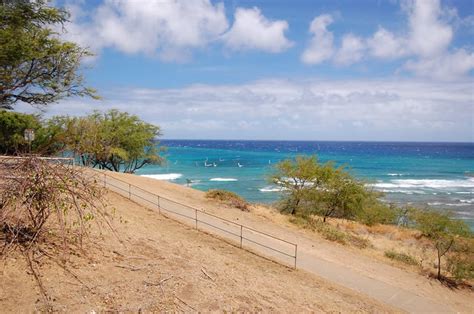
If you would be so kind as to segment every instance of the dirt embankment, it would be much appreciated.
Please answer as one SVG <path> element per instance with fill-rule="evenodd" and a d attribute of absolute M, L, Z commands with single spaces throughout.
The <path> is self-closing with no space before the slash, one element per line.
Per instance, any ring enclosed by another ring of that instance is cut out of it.
<path fill-rule="evenodd" d="M 72 255 L 68 265 L 69 273 L 46 257 L 39 259 L 37 266 L 41 271 L 43 283 L 50 297 L 50 304 L 54 310 L 71 312 L 110 311 L 183 311 L 187 312 L 202 311 L 258 311 L 301 312 L 305 311 L 322 312 L 396 312 L 393 308 L 346 288 L 331 283 L 303 271 L 293 270 L 239 249 L 218 239 L 161 216 L 110 191 L 107 196 L 110 206 L 115 208 L 114 225 L 119 237 L 115 237 L 110 231 L 93 229 L 91 238 L 85 246 L 85 252 Z M 30 312 L 46 308 L 34 279 L 20 255 L 6 259 L 0 269 L 0 312 Z"/>

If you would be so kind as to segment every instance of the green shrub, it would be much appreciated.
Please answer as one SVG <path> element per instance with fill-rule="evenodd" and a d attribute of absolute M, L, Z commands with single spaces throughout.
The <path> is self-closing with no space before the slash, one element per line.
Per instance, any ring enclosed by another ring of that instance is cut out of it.
<path fill-rule="evenodd" d="M 466 256 L 458 256 L 455 258 L 448 258 L 447 262 L 449 271 L 453 275 L 456 280 L 470 279 L 474 279 L 474 260 Z"/>
<path fill-rule="evenodd" d="M 249 205 L 249 203 L 247 202 L 241 197 L 235 193 L 229 191 L 223 190 L 214 189 L 206 192 L 206 198 L 216 200 L 226 204 L 230 206 L 238 208 L 244 211 L 248 211 L 250 210 Z"/>
<path fill-rule="evenodd" d="M 408 265 L 419 265 L 418 261 L 412 256 L 405 253 L 398 252 L 391 250 L 389 251 L 385 251 L 385 253 L 384 255 L 388 258 L 404 263 Z"/>
<path fill-rule="evenodd" d="M 367 204 L 362 210 L 358 212 L 354 219 L 366 225 L 371 226 L 377 224 L 393 224 L 396 220 L 397 214 L 395 210 L 389 206 L 378 201 L 375 201 L 371 204 Z"/>
<path fill-rule="evenodd" d="M 474 239 L 467 239 L 459 240 L 456 244 L 453 249 L 453 253 L 448 256 L 447 261 L 447 267 L 449 271 L 453 276 L 456 280 L 460 281 L 463 279 L 474 279 Z"/>
<path fill-rule="evenodd" d="M 343 244 L 347 244 L 347 236 L 345 233 L 330 225 L 319 223 L 317 224 L 317 229 L 316 229 L 325 239 Z"/>

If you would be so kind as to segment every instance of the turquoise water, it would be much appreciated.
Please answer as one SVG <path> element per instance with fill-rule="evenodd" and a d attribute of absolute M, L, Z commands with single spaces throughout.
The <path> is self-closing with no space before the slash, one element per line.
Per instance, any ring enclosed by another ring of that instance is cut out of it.
<path fill-rule="evenodd" d="M 323 161 L 333 160 L 338 164 L 346 164 L 355 176 L 365 180 L 376 189 L 385 192 L 384 200 L 401 204 L 408 203 L 452 210 L 456 215 L 474 226 L 474 143 L 384 143 L 362 142 L 295 142 L 263 141 L 208 141 L 168 140 L 161 143 L 169 148 L 166 154 L 167 163 L 162 166 L 147 166 L 136 173 L 140 175 L 149 175 L 156 179 L 164 179 L 180 184 L 186 184 L 190 180 L 190 186 L 199 190 L 224 189 L 235 192 L 252 202 L 270 203 L 279 199 L 280 193 L 277 188 L 269 183 L 267 178 L 272 172 L 273 163 L 302 154 L 308 155 L 315 154 Z"/>

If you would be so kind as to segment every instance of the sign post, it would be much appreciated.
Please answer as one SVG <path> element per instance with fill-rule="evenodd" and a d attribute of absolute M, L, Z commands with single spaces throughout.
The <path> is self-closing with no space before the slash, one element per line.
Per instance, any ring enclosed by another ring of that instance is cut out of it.
<path fill-rule="evenodd" d="M 29 148 L 29 154 L 31 154 L 31 144 L 33 140 L 34 142 L 35 136 L 35 130 L 33 129 L 25 129 L 24 134 L 24 139 L 28 142 Z"/>

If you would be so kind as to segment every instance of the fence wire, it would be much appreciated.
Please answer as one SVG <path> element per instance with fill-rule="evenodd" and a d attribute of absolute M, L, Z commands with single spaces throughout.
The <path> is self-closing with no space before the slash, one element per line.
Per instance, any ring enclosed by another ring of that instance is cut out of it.
<path fill-rule="evenodd" d="M 189 224 L 192 223 L 195 228 L 204 231 L 213 233 L 225 238 L 241 248 L 251 250 L 255 253 L 264 257 L 273 259 L 285 265 L 291 264 L 296 269 L 297 257 L 297 244 L 291 242 L 252 228 L 201 210 L 156 194 L 122 180 L 106 174 L 105 172 L 101 173 L 96 172 L 96 180 L 105 187 L 139 204 L 150 208 L 156 210 L 172 219 Z"/>

